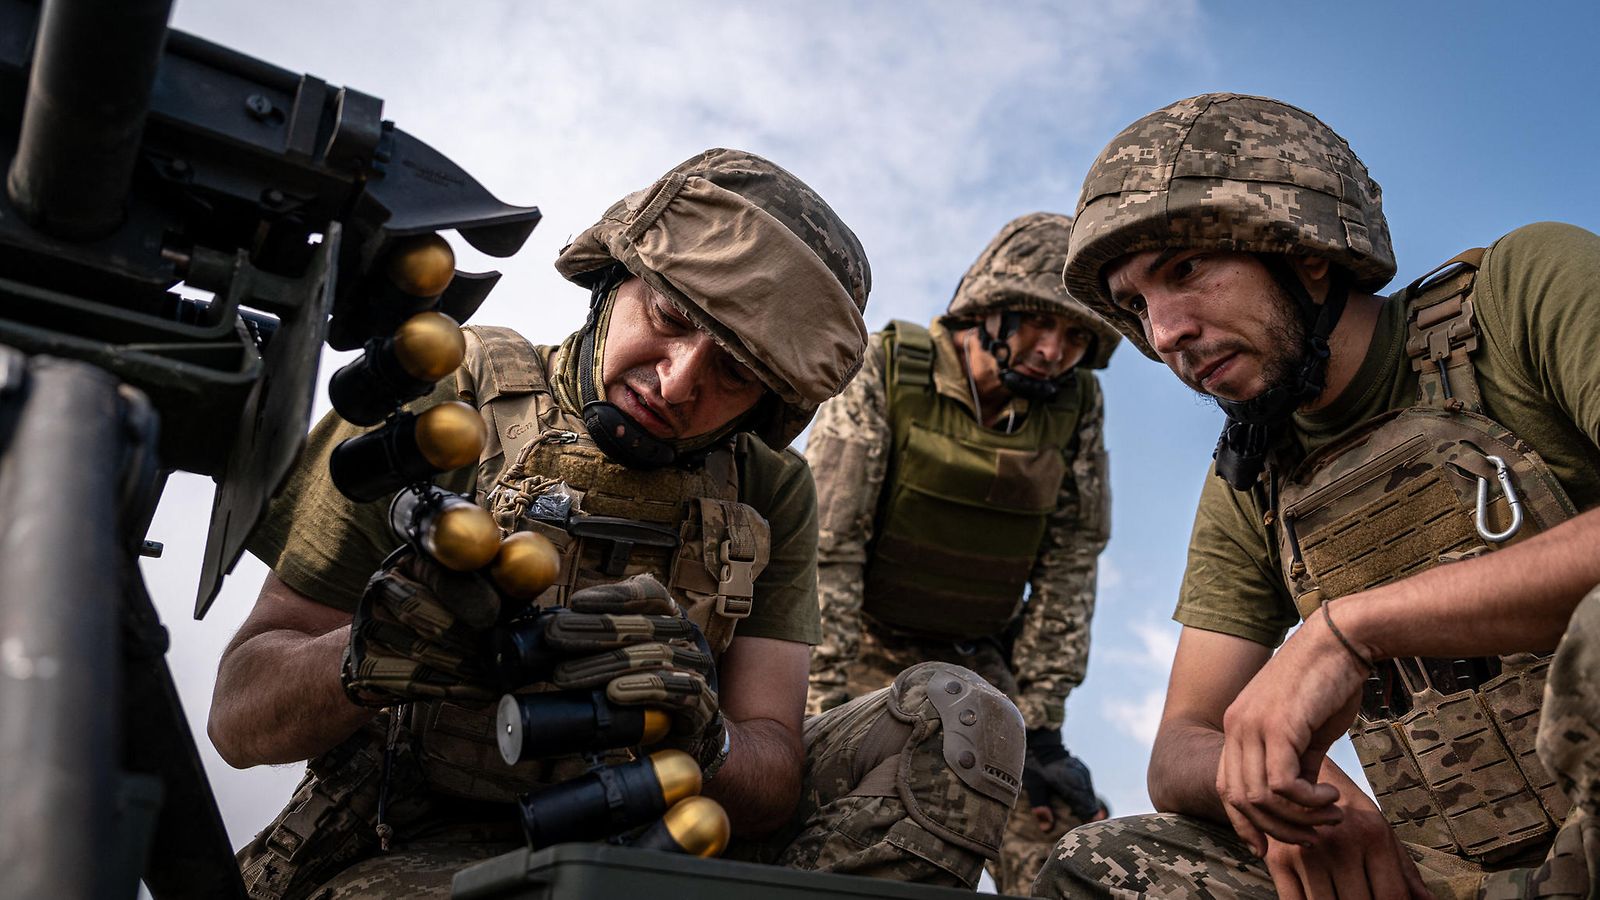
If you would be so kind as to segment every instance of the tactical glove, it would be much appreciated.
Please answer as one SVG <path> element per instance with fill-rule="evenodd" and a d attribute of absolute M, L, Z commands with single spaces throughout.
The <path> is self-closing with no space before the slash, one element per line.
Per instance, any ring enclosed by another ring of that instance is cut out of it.
<path fill-rule="evenodd" d="M 1104 803 L 1095 794 L 1090 773 L 1086 766 L 1065 749 L 1059 729 L 1029 729 L 1026 733 L 1026 748 L 1023 775 L 1023 785 L 1031 807 L 1048 807 L 1052 797 L 1060 797 L 1077 819 L 1087 823 L 1101 812 Z"/>
<path fill-rule="evenodd" d="M 499 615 L 500 605 L 496 592 L 476 574 L 454 572 L 421 557 L 408 547 L 393 553 L 368 583 L 355 611 L 341 673 L 345 693 L 357 704 L 377 708 L 420 699 L 487 701 L 497 697 L 483 639 Z"/>
<path fill-rule="evenodd" d="M 544 638 L 551 649 L 572 656 L 555 666 L 550 682 L 563 689 L 603 689 L 613 703 L 660 708 L 673 716 L 672 732 L 660 745 L 685 750 L 705 769 L 717 761 L 726 744 L 726 730 L 718 708 L 714 661 L 704 637 L 655 578 L 646 573 L 613 583 L 586 588 L 572 593 L 566 610 L 545 616 Z"/>

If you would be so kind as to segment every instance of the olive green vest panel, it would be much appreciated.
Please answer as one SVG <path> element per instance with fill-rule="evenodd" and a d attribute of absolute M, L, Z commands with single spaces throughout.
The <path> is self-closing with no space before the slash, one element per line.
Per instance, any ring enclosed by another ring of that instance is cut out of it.
<path fill-rule="evenodd" d="M 1308 457 L 1277 483 L 1275 509 L 1285 579 L 1301 615 L 1308 618 L 1322 602 L 1405 578 L 1435 566 L 1498 550 L 1555 526 L 1577 514 L 1570 499 L 1534 449 L 1484 415 L 1470 356 L 1479 344 L 1473 310 L 1473 284 L 1482 251 L 1469 251 L 1410 286 L 1392 302 L 1407 303 L 1407 353 L 1419 375 L 1420 405 L 1370 419 Z M 1569 809 L 1567 799 L 1537 758 L 1534 746 L 1548 657 L 1520 655 L 1478 659 L 1400 659 L 1381 662 L 1368 685 L 1351 736 L 1375 796 L 1399 838 L 1481 862 L 1495 862 L 1552 836 Z M 1521 510 L 1519 525 L 1508 493 L 1507 482 Z"/>
<path fill-rule="evenodd" d="M 983 426 L 966 407 L 936 392 L 932 377 L 936 348 L 926 328 L 896 320 L 882 334 L 886 385 L 893 446 L 874 537 L 866 565 L 863 610 L 872 620 L 906 633 L 937 638 L 972 639 L 999 633 L 1017 613 L 1051 513 L 1055 510 L 1073 451 L 1080 412 L 1092 401 L 1090 379 L 1072 379 L 1050 404 L 1034 404 L 1019 430 L 1007 435 Z"/>

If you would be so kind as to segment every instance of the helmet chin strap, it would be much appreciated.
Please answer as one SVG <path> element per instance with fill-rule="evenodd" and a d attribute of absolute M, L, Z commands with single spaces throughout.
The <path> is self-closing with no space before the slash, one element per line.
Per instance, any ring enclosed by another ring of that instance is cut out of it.
<path fill-rule="evenodd" d="M 655 437 L 629 415 L 600 396 L 595 381 L 596 357 L 602 313 L 615 290 L 628 276 L 627 270 L 619 265 L 611 268 L 592 286 L 589 313 L 578 344 L 577 380 L 582 419 L 589 436 L 606 456 L 627 467 L 644 470 L 660 469 L 678 461 L 678 452 L 672 445 Z"/>
<path fill-rule="evenodd" d="M 630 276 L 622 265 L 615 265 L 592 287 L 589 313 L 578 342 L 577 382 L 581 417 L 588 435 L 607 457 L 629 468 L 647 471 L 673 466 L 688 469 L 703 465 L 707 456 L 728 435 L 742 428 L 760 406 L 691 447 L 657 438 L 619 407 L 604 399 L 596 383 L 597 357 L 603 354 L 603 332 L 608 324 L 607 306 L 618 286 Z"/>
<path fill-rule="evenodd" d="M 1331 267 L 1328 296 L 1320 306 L 1313 300 L 1284 255 L 1263 253 L 1259 258 L 1282 289 L 1293 299 L 1306 330 L 1305 344 L 1293 375 L 1247 401 L 1215 400 L 1227 417 L 1214 454 L 1217 474 L 1236 490 L 1247 490 L 1256 482 L 1265 467 L 1267 452 L 1278 429 L 1302 404 L 1319 396 L 1325 390 L 1330 338 L 1344 310 L 1349 294 L 1349 278 L 1339 266 Z"/>
<path fill-rule="evenodd" d="M 990 336 L 984 319 L 979 319 L 978 326 L 980 343 L 995 360 L 998 368 L 1001 384 L 1013 395 L 1032 401 L 1047 402 L 1055 398 L 1061 387 L 1075 375 L 1075 369 L 1069 369 L 1066 374 L 1055 380 L 1028 377 L 1010 368 L 1011 349 L 1007 341 L 1020 323 L 1022 313 L 1009 310 L 1001 312 L 1001 323 L 998 335 Z"/>

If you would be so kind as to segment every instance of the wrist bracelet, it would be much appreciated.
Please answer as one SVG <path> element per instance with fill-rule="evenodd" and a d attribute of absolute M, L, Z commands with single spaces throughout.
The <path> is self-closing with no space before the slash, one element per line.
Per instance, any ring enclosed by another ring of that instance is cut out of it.
<path fill-rule="evenodd" d="M 725 763 L 731 751 L 731 733 L 724 724 L 723 728 L 724 734 L 723 741 L 720 749 L 710 762 L 702 770 L 702 784 L 712 781 Z"/>
<path fill-rule="evenodd" d="M 1331 605 L 1334 600 L 1330 599 L 1323 602 L 1321 606 L 1326 624 L 1332 633 L 1346 650 L 1367 670 L 1375 669 L 1375 664 L 1352 644 L 1335 624 L 1331 617 Z"/>

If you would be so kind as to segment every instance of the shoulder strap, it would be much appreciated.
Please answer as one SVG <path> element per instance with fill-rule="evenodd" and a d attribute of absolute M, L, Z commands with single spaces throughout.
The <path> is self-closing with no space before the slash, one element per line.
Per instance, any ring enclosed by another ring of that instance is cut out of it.
<path fill-rule="evenodd" d="M 463 328 L 479 339 L 467 342 L 467 354 L 462 365 L 476 378 L 478 399 L 480 406 L 500 395 L 545 391 L 548 387 L 547 377 L 533 345 L 517 332 L 507 327 L 470 325 Z"/>
<path fill-rule="evenodd" d="M 1478 345 L 1473 296 L 1473 284 L 1485 252 L 1482 247 L 1462 252 L 1410 284 L 1400 295 L 1408 303 L 1406 351 L 1413 369 L 1419 373 L 1419 392 L 1421 405 L 1482 413 L 1482 400 L 1471 358 Z"/>
<path fill-rule="evenodd" d="M 928 328 L 902 320 L 892 320 L 886 330 L 890 352 L 888 381 L 896 385 L 924 387 L 932 383 L 933 359 L 933 343 Z"/>

